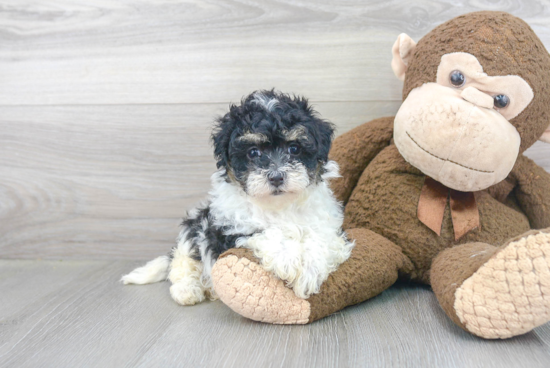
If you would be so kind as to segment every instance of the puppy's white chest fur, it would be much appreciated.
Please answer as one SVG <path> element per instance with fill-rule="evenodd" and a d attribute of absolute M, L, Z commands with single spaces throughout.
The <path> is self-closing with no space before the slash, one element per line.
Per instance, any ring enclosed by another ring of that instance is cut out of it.
<path fill-rule="evenodd" d="M 248 248 L 254 251 L 255 256 L 259 258 L 263 267 L 285 281 L 301 298 L 307 298 L 310 294 L 318 292 L 323 281 L 343 262 L 349 257 L 353 244 L 347 241 L 341 229 L 343 218 L 342 206 L 337 202 L 325 181 L 310 186 L 298 194 L 289 193 L 279 196 L 268 196 L 264 198 L 250 197 L 239 187 L 224 180 L 221 172 L 212 175 L 213 187 L 210 207 L 217 226 L 225 228 L 224 235 L 245 234 L 237 240 L 236 246 Z M 337 176 L 337 165 L 329 162 L 324 179 Z"/>
<path fill-rule="evenodd" d="M 341 228 L 343 217 L 341 206 L 336 200 L 325 182 L 310 186 L 299 194 L 289 193 L 277 196 L 267 196 L 262 198 L 250 197 L 237 185 L 226 182 L 222 176 L 223 170 L 212 175 L 213 188 L 210 193 L 211 199 L 210 207 L 215 220 L 215 225 L 228 228 L 227 234 L 251 234 L 271 227 L 286 228 L 316 228 L 320 230 L 328 228 L 332 232 L 336 232 Z"/>

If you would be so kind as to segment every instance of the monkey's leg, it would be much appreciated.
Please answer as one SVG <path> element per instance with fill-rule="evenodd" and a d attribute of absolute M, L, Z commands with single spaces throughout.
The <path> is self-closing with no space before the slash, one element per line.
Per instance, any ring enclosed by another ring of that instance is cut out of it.
<path fill-rule="evenodd" d="M 550 320 L 550 229 L 539 231 L 531 231 L 509 241 L 501 247 L 496 247 L 482 243 L 470 243 L 453 247 L 442 252 L 435 258 L 431 268 L 431 285 L 442 307 L 449 317 L 461 327 L 475 335 L 488 339 L 507 338 L 526 333 Z"/>
<path fill-rule="evenodd" d="M 342 309 L 347 306 L 359 303 L 377 295 L 389 287 L 397 280 L 399 272 L 412 272 L 412 265 L 409 259 L 401 253 L 401 249 L 385 238 L 369 230 L 363 229 L 347 230 L 348 238 L 355 240 L 355 246 L 349 259 L 330 275 L 321 287 L 320 292 L 307 299 L 299 299 L 293 291 L 285 286 L 284 282 L 262 268 L 258 259 L 254 258 L 251 251 L 246 249 L 232 249 L 222 254 L 212 269 L 212 278 L 215 290 L 220 299 L 236 312 L 248 318 L 259 321 L 278 324 L 304 324 L 312 322 Z"/>

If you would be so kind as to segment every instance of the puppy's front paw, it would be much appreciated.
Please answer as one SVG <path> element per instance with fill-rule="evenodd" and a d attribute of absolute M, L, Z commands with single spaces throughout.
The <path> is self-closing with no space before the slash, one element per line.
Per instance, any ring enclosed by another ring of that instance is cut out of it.
<path fill-rule="evenodd" d="M 299 278 L 302 272 L 302 265 L 300 256 L 291 252 L 278 252 L 280 253 L 267 255 L 261 258 L 263 268 L 274 273 L 279 278 L 286 281 L 287 285 L 292 287 L 297 279 Z"/>
<path fill-rule="evenodd" d="M 279 229 L 268 229 L 263 233 L 254 235 L 247 240 L 246 247 L 252 250 L 257 258 L 261 260 L 261 266 L 266 270 L 271 272 L 282 280 L 286 281 L 287 285 L 291 287 L 295 281 L 302 273 L 301 245 L 299 241 L 294 239 L 285 238 Z"/>
<path fill-rule="evenodd" d="M 190 283 L 181 281 L 173 284 L 170 288 L 170 293 L 172 297 L 178 304 L 183 305 L 193 305 L 202 302 L 205 298 L 205 294 L 203 288 L 199 285 L 195 285 L 194 283 Z"/>
<path fill-rule="evenodd" d="M 322 285 L 328 275 L 326 272 L 320 272 L 319 269 L 313 268 L 304 268 L 303 271 L 293 284 L 292 288 L 297 296 L 304 299 L 307 299 L 313 294 L 319 293 L 321 285 Z"/>
<path fill-rule="evenodd" d="M 300 256 L 300 254 L 292 252 L 280 252 L 274 257 L 267 256 L 261 259 L 263 268 L 274 273 L 274 275 L 286 282 L 287 286 L 293 289 L 294 293 L 300 298 L 307 299 L 313 294 L 318 293 L 322 284 L 326 279 L 329 273 L 326 265 L 323 261 L 313 262 L 307 257 Z M 296 241 L 292 249 L 300 249 L 301 245 Z M 288 243 L 292 241 L 285 241 Z"/>

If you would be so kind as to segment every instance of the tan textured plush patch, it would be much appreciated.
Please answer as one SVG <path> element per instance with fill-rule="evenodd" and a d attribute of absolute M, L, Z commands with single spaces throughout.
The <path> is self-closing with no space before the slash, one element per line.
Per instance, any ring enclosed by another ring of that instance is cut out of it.
<path fill-rule="evenodd" d="M 251 261 L 247 258 L 240 258 L 234 255 L 230 255 L 217 260 L 212 270 L 212 278 L 215 290 L 222 302 L 241 315 L 250 319 L 267 323 L 284 324 L 305 324 L 309 322 L 310 312 L 310 305 L 306 300 L 298 298 L 291 289 L 287 288 L 282 280 L 273 277 L 256 263 Z"/>
<path fill-rule="evenodd" d="M 506 246 L 463 283 L 461 287 L 456 290 L 454 307 L 458 317 L 465 328 L 474 334 L 484 338 L 506 338 L 526 333 L 550 320 L 550 234 L 545 232 L 538 232 L 512 242 Z"/>

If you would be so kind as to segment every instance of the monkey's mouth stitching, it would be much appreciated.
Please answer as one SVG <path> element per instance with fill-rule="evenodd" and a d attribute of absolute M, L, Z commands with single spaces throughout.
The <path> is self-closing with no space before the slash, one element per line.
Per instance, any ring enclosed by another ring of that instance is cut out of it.
<path fill-rule="evenodd" d="M 407 135 L 412 141 L 414 143 L 421 149 L 425 152 L 434 157 L 440 160 L 449 162 L 464 168 L 474 171 L 485 173 L 494 173 L 494 171 L 488 171 L 477 169 L 472 168 L 448 159 L 441 158 L 425 149 L 416 142 L 407 131 L 406 133 Z"/>

